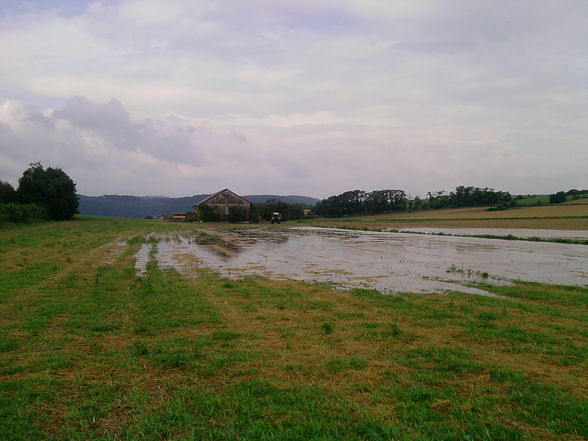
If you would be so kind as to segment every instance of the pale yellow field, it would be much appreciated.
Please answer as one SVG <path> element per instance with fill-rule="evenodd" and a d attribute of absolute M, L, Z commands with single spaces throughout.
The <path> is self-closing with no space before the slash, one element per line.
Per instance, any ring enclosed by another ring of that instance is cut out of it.
<path fill-rule="evenodd" d="M 486 207 L 473 207 L 452 209 L 430 210 L 414 212 L 397 213 L 365 217 L 367 219 L 383 219 L 387 218 L 400 219 L 473 219 L 477 218 L 492 219 L 518 218 L 525 217 L 541 217 L 539 218 L 552 217 L 588 216 L 588 205 L 554 205 L 550 206 L 545 206 L 529 207 L 498 211 L 487 211 Z"/>
<path fill-rule="evenodd" d="M 588 205 L 577 204 L 528 207 L 498 211 L 487 211 L 486 207 L 461 208 L 455 209 L 427 210 L 412 212 L 389 213 L 380 215 L 322 219 L 313 220 L 308 223 L 323 226 L 351 226 L 361 228 L 395 228 L 412 226 L 446 228 L 512 228 L 535 229 L 578 230 L 588 230 Z"/>

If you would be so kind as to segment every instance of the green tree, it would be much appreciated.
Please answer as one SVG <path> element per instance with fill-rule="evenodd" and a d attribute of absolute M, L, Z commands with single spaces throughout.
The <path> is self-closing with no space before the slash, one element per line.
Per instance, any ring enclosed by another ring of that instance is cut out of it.
<path fill-rule="evenodd" d="M 198 219 L 205 222 L 217 222 L 220 220 L 220 216 L 216 210 L 210 206 L 205 204 L 199 204 L 196 210 Z"/>
<path fill-rule="evenodd" d="M 0 203 L 6 204 L 8 203 L 12 203 L 16 201 L 16 192 L 10 183 L 0 180 Z"/>
<path fill-rule="evenodd" d="M 549 198 L 549 203 L 554 204 L 565 202 L 567 198 L 566 197 L 566 193 L 562 191 L 561 191 L 554 194 L 551 194 Z"/>
<path fill-rule="evenodd" d="M 40 163 L 34 163 L 25 171 L 19 181 L 19 185 L 17 191 L 17 198 L 19 202 L 25 204 L 34 203 L 45 208 L 50 219 L 57 220 L 63 220 L 71 218 L 77 212 L 78 206 L 78 198 L 76 194 L 76 185 L 67 174 L 58 168 L 47 168 L 46 171 Z"/>
<path fill-rule="evenodd" d="M 228 217 L 228 221 L 232 223 L 244 221 L 245 219 L 245 213 L 243 209 L 241 207 L 237 206 L 230 206 L 229 209 Z"/>

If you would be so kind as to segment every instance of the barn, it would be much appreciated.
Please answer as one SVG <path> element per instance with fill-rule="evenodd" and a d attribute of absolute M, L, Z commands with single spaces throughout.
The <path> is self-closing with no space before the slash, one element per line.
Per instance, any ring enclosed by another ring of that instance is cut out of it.
<path fill-rule="evenodd" d="M 222 221 L 226 221 L 231 219 L 231 215 L 234 218 L 237 213 L 240 215 L 236 216 L 242 220 L 249 221 L 251 217 L 251 202 L 240 196 L 226 188 L 213 194 L 194 204 L 194 208 L 198 219 L 202 221 L 201 216 L 202 210 L 199 210 L 199 206 L 203 205 L 211 208 L 213 212 L 218 214 L 218 219 Z"/>

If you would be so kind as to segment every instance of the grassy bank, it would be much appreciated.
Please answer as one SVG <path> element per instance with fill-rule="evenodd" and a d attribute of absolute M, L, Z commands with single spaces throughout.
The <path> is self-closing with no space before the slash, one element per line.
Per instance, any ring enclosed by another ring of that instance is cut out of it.
<path fill-rule="evenodd" d="M 0 440 L 245 440 L 331 440 L 580 440 L 588 436 L 588 349 L 588 289 L 521 283 L 514 287 L 484 287 L 503 298 L 491 298 L 460 294 L 384 296 L 367 290 L 344 292 L 306 283 L 249 278 L 238 281 L 227 280 L 203 270 L 189 278 L 161 268 L 151 259 L 145 277 L 135 277 L 133 257 L 148 232 L 196 227 L 138 220 L 87 219 L 1 229 L 0 235 Z"/>

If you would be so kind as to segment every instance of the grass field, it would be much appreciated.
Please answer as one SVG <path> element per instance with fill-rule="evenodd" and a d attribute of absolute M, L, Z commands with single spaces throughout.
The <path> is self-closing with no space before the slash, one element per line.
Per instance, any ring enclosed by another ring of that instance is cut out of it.
<path fill-rule="evenodd" d="M 524 197 L 521 199 L 515 199 L 518 205 L 523 206 L 529 206 L 537 204 L 549 204 L 550 195 L 537 195 L 530 197 Z M 574 197 L 568 195 L 565 204 L 586 204 L 588 201 L 586 193 L 581 195 L 574 196 L 578 199 L 574 199 Z"/>
<path fill-rule="evenodd" d="M 527 207 L 498 211 L 487 211 L 485 207 L 473 207 L 453 209 L 427 210 L 411 212 L 401 212 L 367 216 L 324 219 L 317 219 L 301 222 L 320 226 L 353 225 L 360 227 L 397 227 L 408 226 L 462 228 L 516 228 L 549 229 L 582 230 L 588 229 L 588 205 L 572 204 Z"/>
<path fill-rule="evenodd" d="M 196 227 L 139 220 L 88 219 L 67 222 L 1 227 L 0 240 L 0 440 L 492 440 L 580 440 L 588 438 L 588 289 L 521 283 L 513 287 L 485 287 L 503 298 L 492 298 L 461 294 L 384 296 L 370 290 L 336 291 L 327 286 L 255 278 L 227 280 L 203 270 L 191 277 L 160 269 L 153 258 L 144 277 L 135 276 L 133 256 L 148 232 Z"/>

